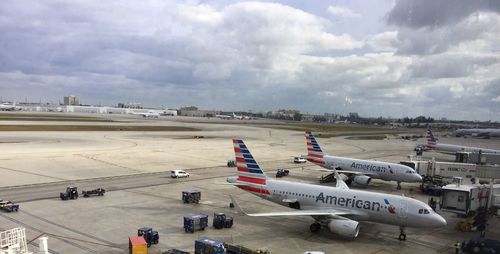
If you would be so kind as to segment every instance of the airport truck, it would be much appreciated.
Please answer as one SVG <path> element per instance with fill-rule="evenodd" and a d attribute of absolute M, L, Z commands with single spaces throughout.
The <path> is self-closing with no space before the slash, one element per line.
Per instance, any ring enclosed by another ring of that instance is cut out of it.
<path fill-rule="evenodd" d="M 158 231 L 154 231 L 152 228 L 146 227 L 141 227 L 143 228 L 139 228 L 138 231 L 137 236 L 143 236 L 147 244 L 147 247 L 149 247 L 153 244 L 158 244 L 159 240 L 159 235 Z"/>
<path fill-rule="evenodd" d="M 233 224 L 233 218 L 229 216 L 226 216 L 225 213 L 219 212 L 215 212 L 214 215 L 213 223 L 213 227 L 217 229 L 227 228 L 231 228 Z"/>
<path fill-rule="evenodd" d="M 19 205 L 7 200 L 1 200 L 0 198 L 0 209 L 1 209 L 8 212 L 17 212 L 19 209 Z"/>
<path fill-rule="evenodd" d="M 77 199 L 79 195 L 78 192 L 77 187 L 73 186 L 68 186 L 66 190 L 66 192 L 61 192 L 60 195 L 61 200 L 76 199 Z"/>

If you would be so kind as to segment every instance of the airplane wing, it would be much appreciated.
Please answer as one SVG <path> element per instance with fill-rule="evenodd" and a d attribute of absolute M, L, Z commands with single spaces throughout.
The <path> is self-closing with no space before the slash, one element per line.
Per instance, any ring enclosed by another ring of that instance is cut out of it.
<path fill-rule="evenodd" d="M 277 212 L 259 213 L 246 213 L 239 205 L 232 195 L 230 195 L 231 201 L 237 210 L 239 212 L 244 214 L 248 216 L 257 217 L 264 217 L 287 216 L 327 216 L 332 217 L 338 219 L 349 219 L 342 216 L 346 215 L 354 215 L 358 213 L 349 210 L 327 209 L 319 209 L 301 210 L 281 211 Z"/>

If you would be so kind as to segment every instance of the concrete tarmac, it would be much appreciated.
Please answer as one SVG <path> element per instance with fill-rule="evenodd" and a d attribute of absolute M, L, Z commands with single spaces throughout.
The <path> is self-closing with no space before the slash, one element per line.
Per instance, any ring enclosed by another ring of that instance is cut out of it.
<path fill-rule="evenodd" d="M 319 233 L 311 233 L 308 226 L 314 221 L 308 217 L 259 218 L 242 216 L 228 207 L 230 194 L 236 195 L 240 205 L 250 212 L 282 211 L 289 209 L 271 203 L 224 183 L 226 177 L 235 174 L 235 169 L 226 167 L 226 160 L 234 158 L 231 137 L 243 138 L 257 160 L 272 178 L 277 168 L 289 168 L 291 173 L 282 180 L 307 182 L 317 184 L 322 172 L 309 163 L 296 165 L 292 163 L 292 157 L 305 153 L 305 140 L 302 132 L 226 124 L 223 120 L 218 124 L 193 123 L 160 119 L 152 121 L 137 120 L 136 124 L 178 125 L 195 126 L 202 131 L 192 132 L 0 132 L 0 198 L 20 202 L 20 211 L 16 213 L 0 212 L 0 230 L 21 226 L 26 227 L 28 239 L 32 239 L 44 233 L 48 235 L 51 253 L 126 253 L 128 246 L 127 238 L 136 234 L 138 227 L 149 226 L 160 232 L 160 243 L 150 249 L 150 253 L 160 253 L 172 247 L 193 252 L 195 239 L 205 236 L 255 249 L 267 249 L 272 253 L 302 253 L 308 250 L 316 250 L 330 253 L 452 253 L 450 247 L 453 243 L 479 236 L 478 232 L 458 232 L 453 228 L 460 219 L 455 214 L 439 212 L 449 221 L 447 227 L 440 229 L 407 229 L 407 241 L 398 241 L 399 227 L 362 221 L 359 238 L 353 240 L 343 239 L 323 228 Z M 396 139 L 382 140 L 349 140 L 342 137 L 318 139 L 327 154 L 397 162 L 407 159 L 416 143 L 424 143 L 423 139 L 416 142 Z M 210 216 L 210 224 L 215 211 L 226 212 L 235 218 L 234 228 L 218 230 L 211 228 L 191 234 L 185 233 L 182 227 L 182 216 L 202 211 Z M 426 202 L 429 197 L 420 193 L 417 184 L 403 184 L 403 190 L 396 190 L 396 183 L 373 180 L 369 187 L 352 186 L 361 189 L 410 196 Z M 68 184 L 78 186 L 80 190 L 103 186 L 107 191 L 105 196 L 62 201 L 58 197 Z M 199 204 L 182 204 L 180 192 L 192 188 L 201 189 L 203 201 Z M 499 140 L 475 140 L 449 137 L 449 143 L 466 143 L 500 149 Z M 171 179 L 168 172 L 174 169 L 184 169 L 192 175 L 185 179 Z M 489 226 L 487 233 L 488 238 L 500 238 L 499 227 Z M 453 160 L 453 156 L 425 153 L 425 157 L 436 156 L 444 160 Z M 498 218 L 494 217 L 489 225 L 498 225 Z M 37 241 L 33 241 L 28 247 L 35 250 Z"/>

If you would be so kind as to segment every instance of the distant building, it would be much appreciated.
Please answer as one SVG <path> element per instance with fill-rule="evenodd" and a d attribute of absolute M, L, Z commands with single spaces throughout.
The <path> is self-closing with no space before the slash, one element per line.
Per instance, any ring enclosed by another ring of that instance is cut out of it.
<path fill-rule="evenodd" d="M 138 109 L 143 109 L 143 107 L 142 103 L 134 102 L 130 102 L 126 103 L 118 103 L 117 107 L 119 108 L 123 108 Z"/>
<path fill-rule="evenodd" d="M 179 111 L 179 115 L 183 116 L 198 117 L 214 117 L 218 114 L 220 114 L 220 111 L 208 110 L 201 110 L 194 106 L 189 106 L 187 107 L 181 107 Z"/>
<path fill-rule="evenodd" d="M 80 99 L 76 96 L 72 95 L 68 96 L 65 96 L 64 99 L 64 105 L 67 105 L 76 106 L 80 105 L 79 100 Z"/>

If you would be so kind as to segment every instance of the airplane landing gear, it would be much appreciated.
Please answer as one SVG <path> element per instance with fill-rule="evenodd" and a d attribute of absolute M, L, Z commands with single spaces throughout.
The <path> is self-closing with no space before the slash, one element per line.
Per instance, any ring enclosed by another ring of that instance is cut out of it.
<path fill-rule="evenodd" d="M 321 228 L 321 227 L 320 223 L 316 222 L 315 222 L 311 224 L 310 227 L 310 231 L 314 233 L 319 231 Z"/>
<path fill-rule="evenodd" d="M 401 190 L 401 182 L 398 181 L 397 184 L 397 190 Z"/>
<path fill-rule="evenodd" d="M 406 239 L 406 235 L 404 231 L 404 227 L 402 225 L 400 228 L 400 234 L 398 238 L 400 241 L 405 241 Z"/>

